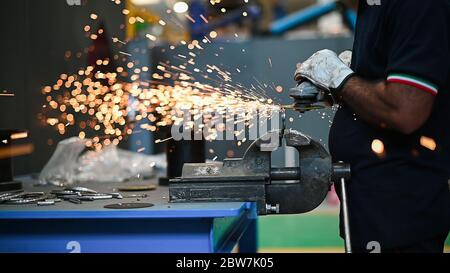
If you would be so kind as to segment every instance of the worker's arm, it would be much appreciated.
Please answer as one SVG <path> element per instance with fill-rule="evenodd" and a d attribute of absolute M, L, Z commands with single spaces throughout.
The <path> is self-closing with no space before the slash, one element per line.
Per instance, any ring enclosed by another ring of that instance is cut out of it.
<path fill-rule="evenodd" d="M 297 81 L 308 80 L 320 88 L 330 91 L 335 101 L 342 102 L 351 108 L 358 117 L 369 123 L 406 134 L 410 134 L 416 131 L 427 121 L 431 114 L 435 98 L 438 92 L 437 86 L 425 80 L 406 74 L 390 74 L 386 80 L 375 82 L 371 82 L 358 77 L 348 65 L 351 57 L 348 53 L 338 56 L 330 50 L 321 50 L 312 56 L 298 67 L 295 77 Z"/>
<path fill-rule="evenodd" d="M 367 122 L 377 126 L 391 129 L 406 134 L 410 134 L 417 130 L 427 121 L 431 114 L 435 98 L 434 94 L 426 92 L 424 90 L 408 85 L 383 81 L 372 83 L 355 76 L 349 79 L 343 87 L 340 93 L 340 99 L 353 110 L 358 117 Z"/>
<path fill-rule="evenodd" d="M 430 116 L 436 95 L 441 91 L 446 92 L 446 87 L 450 71 L 450 57 L 449 53 L 450 43 L 450 26 L 448 16 L 450 5 L 449 1 L 426 1 L 416 0 L 404 1 L 396 0 L 389 11 L 389 31 L 385 35 L 390 44 L 381 50 L 386 50 L 385 59 L 386 65 L 385 72 L 386 78 L 379 78 L 377 82 L 369 81 L 354 73 L 352 69 L 348 67 L 349 59 L 349 54 L 338 56 L 330 50 L 323 50 L 316 53 L 298 67 L 296 74 L 296 81 L 306 79 L 325 90 L 329 90 L 335 99 L 349 106 L 359 118 L 376 125 L 390 128 L 408 134 L 420 128 Z M 400 16 L 397 11 L 402 11 Z"/>

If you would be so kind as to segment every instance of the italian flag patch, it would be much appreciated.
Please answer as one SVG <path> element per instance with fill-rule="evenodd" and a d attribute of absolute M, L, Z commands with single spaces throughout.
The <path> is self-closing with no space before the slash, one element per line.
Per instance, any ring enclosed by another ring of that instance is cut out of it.
<path fill-rule="evenodd" d="M 412 76 L 404 74 L 392 74 L 388 76 L 387 81 L 391 83 L 398 83 L 407 85 L 415 87 L 431 94 L 435 96 L 437 95 L 438 91 L 438 90 L 437 86 L 425 80 Z"/>

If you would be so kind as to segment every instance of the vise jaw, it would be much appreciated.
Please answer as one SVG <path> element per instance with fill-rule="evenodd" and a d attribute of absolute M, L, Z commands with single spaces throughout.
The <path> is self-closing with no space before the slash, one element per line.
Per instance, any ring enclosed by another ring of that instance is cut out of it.
<path fill-rule="evenodd" d="M 319 206 L 325 198 L 333 181 L 342 176 L 349 176 L 350 168 L 344 164 L 333 165 L 329 154 L 322 145 L 308 136 L 293 130 L 276 130 L 254 142 L 248 149 L 243 158 L 232 159 L 227 157 L 223 162 L 205 163 L 189 163 L 184 165 L 181 177 L 170 180 L 169 189 L 170 202 L 174 203 L 189 202 L 256 202 L 259 215 L 274 214 L 294 214 L 305 213 L 313 210 Z M 284 138 L 286 145 L 298 149 L 300 166 L 288 168 L 271 168 L 271 153 L 279 147 L 279 142 L 275 145 L 267 141 L 275 137 Z"/>

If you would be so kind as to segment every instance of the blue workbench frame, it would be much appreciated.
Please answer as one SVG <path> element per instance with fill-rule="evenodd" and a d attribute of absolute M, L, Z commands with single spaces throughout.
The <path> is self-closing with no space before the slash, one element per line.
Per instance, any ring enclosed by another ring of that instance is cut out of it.
<path fill-rule="evenodd" d="M 0 210 L 0 253 L 74 253 L 78 252 L 87 253 L 212 253 L 231 252 L 239 243 L 239 251 L 249 253 L 255 253 L 257 249 L 256 240 L 256 205 L 252 203 L 199 203 L 195 204 L 170 204 L 170 209 L 157 207 L 137 210 L 56 210 L 12 208 Z"/>

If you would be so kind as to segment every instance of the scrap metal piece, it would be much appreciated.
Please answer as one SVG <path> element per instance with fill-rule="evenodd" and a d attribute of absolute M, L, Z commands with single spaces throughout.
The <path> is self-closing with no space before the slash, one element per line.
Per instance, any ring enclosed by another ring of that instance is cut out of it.
<path fill-rule="evenodd" d="M 2 198 L 10 196 L 15 194 L 19 194 L 23 192 L 23 190 L 18 190 L 20 191 L 13 191 L 2 193 L 0 194 L 0 198 Z"/>
<path fill-rule="evenodd" d="M 82 194 L 97 194 L 98 192 L 94 190 L 88 188 L 82 187 L 72 187 L 64 189 L 68 191 L 78 192 Z"/>
<path fill-rule="evenodd" d="M 70 190 L 52 190 L 50 193 L 57 196 L 72 196 L 76 195 L 77 196 L 81 196 L 82 194 L 82 193 Z"/>
<path fill-rule="evenodd" d="M 135 191 L 149 191 L 156 190 L 157 186 L 155 185 L 149 184 L 147 185 L 133 185 L 121 186 L 117 188 L 120 191 L 130 192 Z"/>
<path fill-rule="evenodd" d="M 122 194 L 118 193 L 109 193 L 113 198 L 118 199 L 123 199 L 124 198 Z"/>
<path fill-rule="evenodd" d="M 87 195 L 82 195 L 76 198 L 82 201 L 93 201 L 100 200 L 113 199 L 113 195 L 107 194 L 91 194 Z"/>
<path fill-rule="evenodd" d="M 80 196 L 81 198 L 81 195 L 63 195 L 58 198 L 60 198 L 64 200 L 72 199 L 73 198 L 77 198 L 77 200 Z"/>
<path fill-rule="evenodd" d="M 11 199 L 6 202 L 6 204 L 23 205 L 35 203 L 40 201 L 45 200 L 46 197 L 40 197 L 36 198 L 19 198 Z"/>
<path fill-rule="evenodd" d="M 4 198 L 2 202 L 3 203 L 7 204 L 22 205 L 35 203 L 39 201 L 45 200 L 48 196 L 46 193 L 42 192 L 21 192 L 23 193 L 14 194 Z"/>
<path fill-rule="evenodd" d="M 124 195 L 121 197 L 126 198 L 146 198 L 149 196 L 146 194 L 132 194 L 130 195 Z"/>
<path fill-rule="evenodd" d="M 45 201 L 41 201 L 37 202 L 37 205 L 40 206 L 48 206 L 55 205 L 55 201 L 51 200 L 43 200 Z"/>
<path fill-rule="evenodd" d="M 69 198 L 65 200 L 74 204 L 82 204 L 82 201 L 80 199 L 76 198 Z"/>
<path fill-rule="evenodd" d="M 56 203 L 62 202 L 62 199 L 58 198 L 49 198 L 44 201 L 52 201 Z"/>
<path fill-rule="evenodd" d="M 151 203 L 118 203 L 116 204 L 112 204 L 104 206 L 104 208 L 109 209 L 136 209 L 153 207 L 155 205 Z"/>
<path fill-rule="evenodd" d="M 0 196 L 0 203 L 3 203 L 8 201 L 12 199 L 20 197 L 22 193 L 5 193 Z"/>

